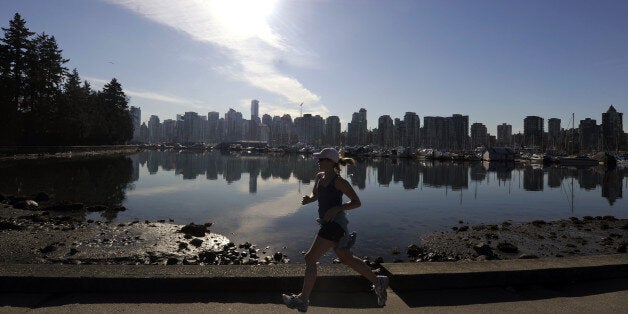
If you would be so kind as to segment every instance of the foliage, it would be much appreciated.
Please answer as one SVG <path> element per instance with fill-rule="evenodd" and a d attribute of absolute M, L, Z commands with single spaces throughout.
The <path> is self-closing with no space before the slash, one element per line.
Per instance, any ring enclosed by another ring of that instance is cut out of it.
<path fill-rule="evenodd" d="M 74 68 L 70 73 L 63 65 L 69 61 L 63 58 L 62 51 L 58 46 L 55 37 L 42 33 L 36 35 L 27 28 L 25 20 L 17 12 L 7 28 L 3 27 L 4 37 L 0 39 L 0 145 L 86 145 L 123 144 L 131 139 L 133 130 L 132 121 L 128 106 L 128 98 L 124 93 L 121 84 L 114 78 L 100 91 L 93 91 L 86 80 L 82 85 L 78 71 Z"/>

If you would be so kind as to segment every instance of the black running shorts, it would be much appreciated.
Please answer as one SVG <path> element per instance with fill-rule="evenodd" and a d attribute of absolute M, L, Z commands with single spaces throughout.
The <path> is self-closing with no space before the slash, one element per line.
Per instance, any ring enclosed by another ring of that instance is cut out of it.
<path fill-rule="evenodd" d="M 318 234 L 320 237 L 337 243 L 345 234 L 344 230 L 337 222 L 332 221 L 330 222 L 325 222 L 322 224 Z"/>

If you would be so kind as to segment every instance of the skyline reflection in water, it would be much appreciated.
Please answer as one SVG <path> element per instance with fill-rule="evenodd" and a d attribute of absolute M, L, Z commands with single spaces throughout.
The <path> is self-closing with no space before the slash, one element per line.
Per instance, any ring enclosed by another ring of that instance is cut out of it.
<path fill-rule="evenodd" d="M 300 261 L 299 252 L 308 248 L 318 228 L 316 222 L 316 203 L 300 206 L 301 195 L 310 193 L 318 167 L 314 158 L 297 155 L 237 156 L 215 152 L 199 153 L 146 151 L 126 157 L 100 157 L 72 160 L 41 160 L 5 161 L 0 166 L 0 193 L 7 195 L 31 195 L 43 190 L 53 194 L 56 201 L 70 200 L 92 204 L 123 205 L 129 209 L 123 212 L 86 214 L 85 218 L 122 222 L 146 220 L 174 219 L 178 224 L 213 222 L 212 231 L 226 235 L 235 242 L 247 241 L 275 248 Z M 628 218 L 628 207 L 622 193 L 628 189 L 628 168 L 608 170 L 603 167 L 577 168 L 545 167 L 533 165 L 478 162 L 472 163 L 445 163 L 398 159 L 358 159 L 356 165 L 343 168 L 342 175 L 353 185 L 364 206 L 349 212 L 350 229 L 359 233 L 356 251 L 359 256 L 389 256 L 390 247 L 403 247 L 418 242 L 419 236 L 431 232 L 449 230 L 460 221 L 471 224 L 498 223 L 508 220 L 519 222 L 541 219 L 549 221 L 571 217 L 612 215 L 621 218 Z"/>

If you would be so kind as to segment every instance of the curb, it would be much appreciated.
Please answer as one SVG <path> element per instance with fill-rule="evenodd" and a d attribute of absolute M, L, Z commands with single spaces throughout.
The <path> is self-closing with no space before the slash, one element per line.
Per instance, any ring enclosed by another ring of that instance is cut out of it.
<path fill-rule="evenodd" d="M 302 286 L 304 264 L 292 264 L 253 266 L 139 265 L 75 265 L 53 264 L 4 264 L 0 269 L 0 292 L 51 293 L 94 292 L 173 292 L 196 291 L 298 291 Z M 382 271 L 390 276 L 390 286 L 394 291 L 502 286 L 583 281 L 628 277 L 628 254 L 526 260 L 514 260 L 466 262 L 410 263 L 384 263 Z M 315 290 L 329 291 L 370 291 L 370 283 L 345 265 L 319 265 Z"/>

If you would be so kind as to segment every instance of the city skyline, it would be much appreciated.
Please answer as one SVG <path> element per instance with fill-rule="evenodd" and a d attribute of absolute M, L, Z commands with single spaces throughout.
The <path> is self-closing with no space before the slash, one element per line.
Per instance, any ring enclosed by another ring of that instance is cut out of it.
<path fill-rule="evenodd" d="M 523 3 L 492 1 L 285 1 L 154 1 L 94 0 L 41 1 L 0 2 L 0 17 L 5 28 L 15 12 L 22 14 L 30 30 L 55 36 L 66 58 L 70 59 L 66 67 L 79 69 L 81 77 L 99 88 L 114 77 L 120 81 L 132 105 L 165 120 L 185 111 L 226 113 L 229 108 L 248 113 L 250 99 L 259 99 L 259 114 L 300 116 L 299 112 L 339 117 L 344 131 L 353 114 L 361 108 L 367 108 L 369 129 L 375 128 L 381 115 L 402 117 L 406 111 L 421 116 L 449 116 L 457 113 L 469 116 L 469 124 L 483 123 L 492 135 L 501 123 L 511 124 L 513 133 L 523 132 L 523 118 L 534 115 L 561 119 L 564 128 L 574 112 L 576 123 L 589 117 L 601 122 L 601 115 L 610 105 L 625 113 L 625 102 L 628 97 L 628 44 L 625 40 L 627 3 L 623 1 L 530 1 Z"/>

